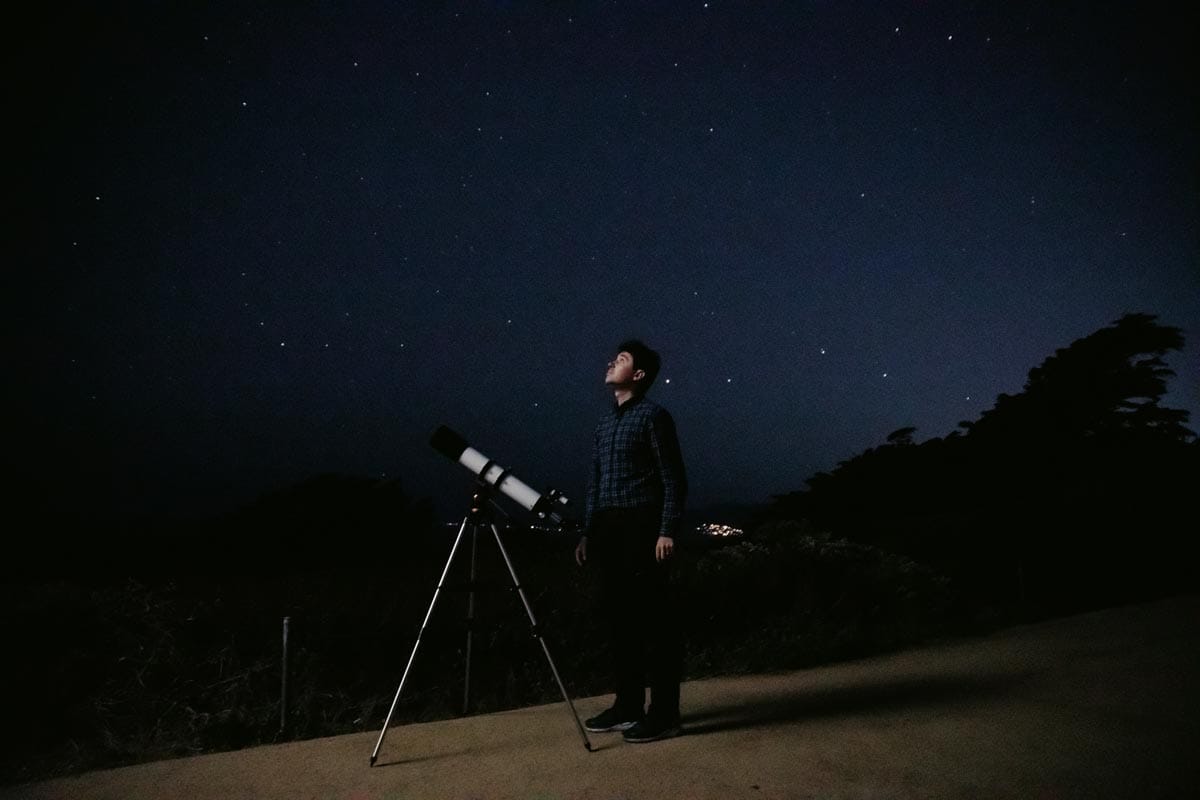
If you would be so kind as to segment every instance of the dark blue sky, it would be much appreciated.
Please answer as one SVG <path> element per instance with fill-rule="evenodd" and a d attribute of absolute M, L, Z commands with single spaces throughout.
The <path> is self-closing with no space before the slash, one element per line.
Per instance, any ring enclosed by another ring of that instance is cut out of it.
<path fill-rule="evenodd" d="M 1200 291 L 1194 31 L 1164 5 L 1068 3 L 590 3 L 542 5 L 510 3 L 405 4 L 124 4 L 122 11 L 67 7 L 21 31 L 15 59 L 22 77 L 13 121 L 25 127 L 17 160 L 16 262 L 10 266 L 17 432 L 9 466 L 30 479 L 39 502 L 111 512 L 214 512 L 323 471 L 398 477 L 414 492 L 433 495 L 445 517 L 461 515 L 470 477 L 427 446 L 430 430 L 445 423 L 536 487 L 557 486 L 582 501 L 592 428 L 608 403 L 602 370 L 620 339 L 638 335 L 662 353 L 665 367 L 651 395 L 674 414 L 696 504 L 764 500 L 913 424 L 919 440 L 944 435 L 1023 385 L 1027 371 L 1056 350 L 1134 310 L 1184 329 L 1189 348 L 1168 361 L 1178 373 L 1166 404 L 1200 414 Z"/>

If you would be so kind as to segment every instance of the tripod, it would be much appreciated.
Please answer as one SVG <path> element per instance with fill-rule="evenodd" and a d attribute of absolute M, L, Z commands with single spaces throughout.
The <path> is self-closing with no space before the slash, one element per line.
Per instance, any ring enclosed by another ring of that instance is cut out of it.
<path fill-rule="evenodd" d="M 476 551 L 477 534 L 481 528 L 490 528 L 529 618 L 533 636 L 539 640 L 551 670 L 567 704 L 587 750 L 591 752 L 592 748 L 573 704 L 566 691 L 515 571 L 490 512 L 490 486 L 480 481 L 473 497 L 470 510 L 463 520 L 413 648 L 398 688 L 370 759 L 371 767 L 375 764 L 388 728 L 421 642 L 421 636 L 427 627 L 465 531 L 470 524 L 472 541 L 467 623 L 466 666 L 464 685 L 464 714 L 469 704 L 471 651 L 474 610 Z"/>

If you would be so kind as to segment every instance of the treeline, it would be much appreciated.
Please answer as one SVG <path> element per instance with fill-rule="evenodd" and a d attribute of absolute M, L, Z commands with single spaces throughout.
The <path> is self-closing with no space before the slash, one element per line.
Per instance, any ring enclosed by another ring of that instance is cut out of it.
<path fill-rule="evenodd" d="M 1161 406 L 1169 371 L 1162 357 L 1185 344 L 1180 329 L 1157 324 L 1151 314 L 1130 314 L 1060 350 L 1031 371 L 1021 394 L 1001 394 L 992 408 L 945 436 L 914 444 L 915 427 L 899 428 L 884 443 L 809 479 L 807 489 L 777 497 L 765 516 L 778 519 L 804 519 L 832 533 L 911 557 L 951 577 L 965 614 L 987 609 L 1004 619 L 1037 617 L 1195 589 L 1197 573 L 1186 556 L 1195 533 L 1195 495 L 1200 483 L 1200 442 L 1186 426 L 1188 412 Z"/>

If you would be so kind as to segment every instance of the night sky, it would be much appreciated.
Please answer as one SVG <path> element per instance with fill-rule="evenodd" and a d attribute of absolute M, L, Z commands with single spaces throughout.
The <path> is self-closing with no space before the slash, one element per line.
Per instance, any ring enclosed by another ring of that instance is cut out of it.
<path fill-rule="evenodd" d="M 558 487 L 582 505 L 593 427 L 610 403 L 603 372 L 619 341 L 637 335 L 663 355 L 663 370 L 650 395 L 674 415 L 691 485 L 689 505 L 766 501 L 913 424 L 917 441 L 945 435 L 1024 384 L 1027 372 L 1055 351 L 1135 310 L 1183 329 L 1189 347 L 1167 360 L 1177 373 L 1164 405 L 1191 410 L 1190 428 L 1200 427 L 1200 267 L 1195 28 L 1163 5 L 1070 3 L 458 3 L 444 6 L 372 3 L 142 3 L 61 5 L 10 30 L 13 199 L 8 274 L 11 422 L 7 460 L 27 501 L 99 515 L 220 513 L 268 491 L 328 472 L 392 478 L 435 500 L 442 519 L 462 517 L 471 477 L 428 447 L 429 432 L 445 423 L 536 488 Z"/>

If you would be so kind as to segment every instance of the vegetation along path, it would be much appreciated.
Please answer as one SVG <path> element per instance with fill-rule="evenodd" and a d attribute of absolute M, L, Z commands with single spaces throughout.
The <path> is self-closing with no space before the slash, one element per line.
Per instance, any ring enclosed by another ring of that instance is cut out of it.
<path fill-rule="evenodd" d="M 331 800 L 400 800 L 424 798 L 1142 798 L 1190 796 L 1200 781 L 1197 745 L 1200 741 L 1200 597 L 1186 596 L 1011 628 L 991 635 L 814 669 L 689 682 L 683 687 L 684 736 L 647 744 L 625 744 L 619 734 L 591 734 L 595 752 L 587 753 L 563 703 L 400 727 L 390 731 L 376 768 L 367 768 L 377 731 L 132 766 L 3 789 L 0 796 L 15 798 L 327 798 Z M 599 712 L 609 698 L 578 699 L 580 716 Z"/>

